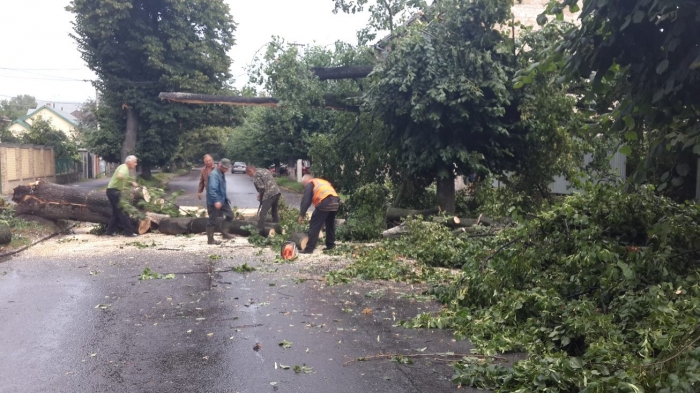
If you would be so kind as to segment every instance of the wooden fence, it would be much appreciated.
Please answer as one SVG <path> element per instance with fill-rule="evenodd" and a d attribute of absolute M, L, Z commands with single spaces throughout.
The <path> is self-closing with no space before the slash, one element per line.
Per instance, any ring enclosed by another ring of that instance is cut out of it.
<path fill-rule="evenodd" d="M 55 169 L 55 161 L 53 148 L 48 146 L 34 145 L 25 145 L 4 143 L 0 143 L 0 194 L 5 195 L 10 195 L 16 186 L 27 183 L 40 178 L 50 182 L 56 182 Z"/>

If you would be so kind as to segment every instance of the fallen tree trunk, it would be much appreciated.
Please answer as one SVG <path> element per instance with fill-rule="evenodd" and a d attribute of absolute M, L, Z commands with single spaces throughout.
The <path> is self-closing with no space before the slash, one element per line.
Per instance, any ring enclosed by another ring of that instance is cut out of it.
<path fill-rule="evenodd" d="M 176 218 L 161 218 L 158 229 L 160 233 L 172 235 L 196 233 L 205 233 L 209 219 L 205 217 L 196 218 L 186 217 L 178 217 Z M 249 221 L 241 220 L 234 220 L 230 221 L 218 220 L 215 231 L 219 233 L 224 233 L 245 236 L 249 236 L 257 230 L 256 226 Z M 266 225 L 262 235 L 268 236 L 282 233 L 281 227 L 277 224 L 272 225 Z"/>
<path fill-rule="evenodd" d="M 55 221 L 60 220 L 67 220 L 108 224 L 112 214 L 111 206 L 104 190 L 88 190 L 45 182 L 40 180 L 29 185 L 18 186 L 14 190 L 12 200 L 16 203 L 15 214 L 20 215 L 32 215 Z M 131 190 L 131 194 L 139 199 L 145 199 L 148 194 L 139 188 Z"/>
<path fill-rule="evenodd" d="M 405 218 L 419 215 L 425 217 L 432 216 L 436 215 L 440 213 L 440 208 L 436 207 L 428 209 L 421 210 L 403 209 L 399 208 L 389 207 L 386 213 L 386 222 L 399 222 Z"/>
<path fill-rule="evenodd" d="M 363 78 L 369 75 L 372 71 L 374 67 L 373 65 L 360 65 L 358 66 L 349 66 L 333 67 L 329 68 L 325 67 L 311 67 L 310 70 L 321 80 L 329 80 L 350 79 Z"/>
<path fill-rule="evenodd" d="M 224 96 L 176 92 L 161 92 L 158 97 L 162 100 L 174 101 L 174 102 L 194 104 L 216 104 L 238 106 L 259 106 L 276 107 L 280 106 L 278 99 L 271 97 L 256 97 L 234 96 Z M 349 105 L 343 102 L 342 98 L 330 95 L 324 95 L 324 102 L 316 105 L 324 108 L 359 113 L 361 109 L 357 106 Z"/>

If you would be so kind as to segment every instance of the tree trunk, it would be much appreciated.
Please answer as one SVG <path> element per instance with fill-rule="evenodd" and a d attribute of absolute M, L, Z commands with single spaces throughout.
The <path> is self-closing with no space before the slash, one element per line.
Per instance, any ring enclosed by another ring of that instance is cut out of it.
<path fill-rule="evenodd" d="M 20 215 L 24 214 L 37 216 L 55 221 L 61 219 L 97 223 L 108 224 L 112 214 L 112 209 L 104 190 L 87 191 L 77 188 L 39 181 L 29 186 L 19 186 L 14 189 L 12 200 L 17 203 L 15 207 L 15 214 Z"/>
<path fill-rule="evenodd" d="M 26 186 L 19 186 L 14 189 L 12 200 L 16 203 L 15 210 L 15 215 L 31 215 L 54 221 L 62 219 L 67 220 L 97 223 L 108 224 L 112 214 L 111 206 L 104 190 L 94 190 L 90 191 L 73 187 L 38 181 Z M 145 195 L 137 190 L 131 190 L 132 195 Z"/>
<path fill-rule="evenodd" d="M 208 223 L 209 219 L 205 217 L 196 218 L 186 217 L 178 217 L 176 218 L 163 218 L 159 221 L 158 228 L 160 233 L 172 235 L 206 232 L 206 227 Z M 249 236 L 257 230 L 254 224 L 249 221 L 241 220 L 234 220 L 230 221 L 218 220 L 215 232 L 233 234 L 243 236 Z M 266 225 L 263 231 L 263 236 L 281 234 L 282 231 L 278 224 Z"/>
<path fill-rule="evenodd" d="M 310 70 L 321 80 L 330 80 L 349 79 L 364 78 L 370 74 L 374 67 L 373 65 L 361 65 L 359 66 L 345 66 L 328 68 L 324 67 L 312 67 Z"/>
<path fill-rule="evenodd" d="M 136 113 L 132 107 L 127 107 L 126 112 L 127 110 L 126 127 L 126 132 L 121 151 L 121 162 L 123 163 L 128 155 L 135 153 L 138 128 L 138 117 Z"/>
<path fill-rule="evenodd" d="M 238 106 L 259 106 L 276 107 L 280 106 L 278 99 L 270 97 L 222 96 L 190 93 L 174 92 L 162 92 L 158 95 L 161 100 L 165 100 L 183 103 L 196 104 L 216 104 Z M 347 104 L 343 102 L 343 97 L 338 97 L 331 95 L 323 95 L 324 103 L 312 103 L 312 106 L 357 113 L 361 112 L 359 106 Z"/>
<path fill-rule="evenodd" d="M 150 180 L 152 177 L 151 166 L 147 164 L 143 164 L 145 165 L 141 165 L 141 176 L 143 179 Z"/>
<path fill-rule="evenodd" d="M 440 208 L 438 207 L 422 210 L 402 209 L 398 208 L 388 207 L 386 214 L 386 218 L 387 222 L 400 222 L 404 218 L 420 215 L 426 217 L 436 215 L 440 213 Z"/>
<path fill-rule="evenodd" d="M 305 249 L 308 242 L 308 235 L 305 233 L 294 233 L 289 237 L 289 241 L 290 241 L 294 242 L 297 246 L 297 250 L 301 251 Z"/>
<path fill-rule="evenodd" d="M 454 174 L 446 178 L 437 178 L 437 193 L 438 203 L 441 209 L 446 212 L 450 214 L 455 214 L 456 210 L 455 182 L 455 181 Z"/>

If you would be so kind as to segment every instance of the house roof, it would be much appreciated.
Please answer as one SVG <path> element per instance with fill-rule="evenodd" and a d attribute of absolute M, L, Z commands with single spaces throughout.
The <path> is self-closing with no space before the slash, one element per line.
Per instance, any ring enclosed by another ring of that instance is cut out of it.
<path fill-rule="evenodd" d="M 32 129 L 31 128 L 31 126 L 24 121 L 26 118 L 27 117 L 19 119 L 18 119 L 14 121 L 9 125 L 18 124 L 24 128 L 28 130 Z"/>
<path fill-rule="evenodd" d="M 77 118 L 71 114 L 54 109 L 48 106 L 41 106 L 34 109 L 29 109 L 27 115 L 17 120 L 24 121 L 44 109 L 49 110 L 50 112 L 66 121 L 74 127 L 78 128 L 78 122 L 79 122 Z"/>

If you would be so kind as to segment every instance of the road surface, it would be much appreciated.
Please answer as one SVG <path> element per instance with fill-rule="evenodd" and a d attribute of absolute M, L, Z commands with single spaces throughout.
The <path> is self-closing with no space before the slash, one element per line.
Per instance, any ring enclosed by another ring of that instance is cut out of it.
<path fill-rule="evenodd" d="M 449 352 L 470 353 L 469 342 L 455 341 L 447 330 L 411 330 L 393 326 L 399 321 L 439 307 L 411 296 L 420 294 L 421 288 L 384 282 L 359 282 L 329 287 L 321 280 L 326 271 L 344 266 L 346 260 L 319 255 L 304 255 L 292 264 L 277 264 L 273 250 L 259 251 L 242 238 L 217 246 L 207 246 L 204 234 L 190 237 L 148 234 L 137 239 L 88 235 L 88 228 L 77 227 L 74 234 L 50 239 L 0 264 L 0 393 L 31 392 L 241 392 L 368 393 L 403 392 L 476 392 L 468 389 L 457 390 L 450 382 L 452 372 L 447 363 L 433 356 L 413 359 L 416 363 L 404 365 L 384 358 L 353 362 L 357 358 L 381 354 L 411 355 Z M 174 279 L 138 280 L 146 268 L 162 274 L 173 273 Z M 246 274 L 236 273 L 230 267 L 245 264 L 258 270 Z M 289 349 L 279 345 L 288 341 Z"/>

